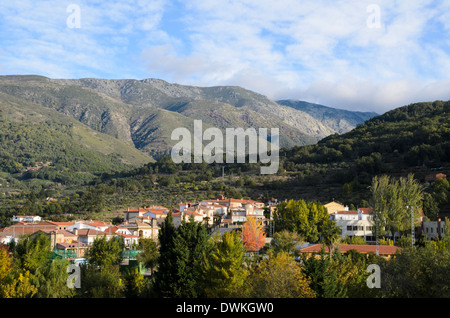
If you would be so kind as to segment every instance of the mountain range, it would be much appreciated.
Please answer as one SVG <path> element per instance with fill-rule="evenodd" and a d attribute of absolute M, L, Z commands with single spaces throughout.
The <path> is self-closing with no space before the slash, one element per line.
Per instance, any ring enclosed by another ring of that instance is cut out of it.
<path fill-rule="evenodd" d="M 194 120 L 202 120 L 203 127 L 232 128 L 280 128 L 280 147 L 289 147 L 314 144 L 325 137 L 336 133 L 340 134 L 348 131 L 378 114 L 347 111 L 301 101 L 282 100 L 273 101 L 262 95 L 238 86 L 197 87 L 170 83 L 159 79 L 96 79 L 92 78 L 76 79 L 54 79 L 33 75 L 9 75 L 0 77 L 0 108 L 3 122 L 20 122 L 26 125 L 45 122 L 70 126 L 70 141 L 89 151 L 95 151 L 104 156 L 112 156 L 117 163 L 135 166 L 151 161 L 168 152 L 177 141 L 171 140 L 171 133 L 175 128 L 185 127 L 192 131 Z"/>

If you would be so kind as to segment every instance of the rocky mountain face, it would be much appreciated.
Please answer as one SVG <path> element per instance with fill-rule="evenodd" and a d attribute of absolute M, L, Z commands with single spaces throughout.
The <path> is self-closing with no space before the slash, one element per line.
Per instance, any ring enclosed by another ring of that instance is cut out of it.
<path fill-rule="evenodd" d="M 109 80 L 105 79 L 54 79 L 38 76 L 0 76 L 0 92 L 27 102 L 36 104 L 48 108 L 75 119 L 91 129 L 113 137 L 155 158 L 169 151 L 177 141 L 171 140 L 171 133 L 175 128 L 182 127 L 192 129 L 194 120 L 202 120 L 204 127 L 231 128 L 279 128 L 280 136 L 280 147 L 287 147 L 312 144 L 329 135 L 348 131 L 376 114 L 370 113 L 361 113 L 339 110 L 323 106 L 292 101 L 273 101 L 260 94 L 235 86 L 197 87 L 170 83 L 157 79 L 136 80 L 132 79 Z"/>

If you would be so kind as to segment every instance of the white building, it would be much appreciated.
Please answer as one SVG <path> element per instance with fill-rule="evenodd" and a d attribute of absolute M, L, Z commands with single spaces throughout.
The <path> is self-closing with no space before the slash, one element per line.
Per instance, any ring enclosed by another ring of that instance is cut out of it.
<path fill-rule="evenodd" d="M 11 218 L 11 222 L 32 222 L 30 223 L 41 222 L 42 220 L 43 219 L 39 216 L 14 216 Z"/>
<path fill-rule="evenodd" d="M 434 240 L 442 238 L 444 236 L 444 232 L 445 222 L 440 219 L 437 221 L 424 221 L 422 224 L 423 232 L 426 236 L 427 240 Z"/>
<path fill-rule="evenodd" d="M 341 233 L 341 237 L 344 238 L 347 236 L 351 237 L 356 236 L 360 236 L 364 238 L 367 242 L 375 242 L 375 235 L 374 226 L 372 221 L 372 217 L 370 213 L 370 209 L 366 208 L 361 208 L 356 211 L 350 211 L 346 210 L 342 211 L 336 211 L 330 214 L 330 218 L 336 222 L 336 225 L 340 227 L 342 231 Z"/>

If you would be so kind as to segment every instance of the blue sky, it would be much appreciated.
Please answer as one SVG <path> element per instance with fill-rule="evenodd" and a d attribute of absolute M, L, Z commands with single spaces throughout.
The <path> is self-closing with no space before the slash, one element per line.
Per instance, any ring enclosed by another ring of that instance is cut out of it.
<path fill-rule="evenodd" d="M 201 86 L 238 85 L 265 95 L 272 99 L 299 99 L 344 109 L 383 112 L 415 101 L 450 100 L 450 1 L 414 0 L 403 1 L 383 0 L 334 1 L 308 0 L 229 0 L 176 1 L 158 0 L 87 1 L 83 0 L 21 0 L 2 3 L 0 7 L 0 74 L 35 74 L 56 78 L 157 78 L 176 83 Z"/>

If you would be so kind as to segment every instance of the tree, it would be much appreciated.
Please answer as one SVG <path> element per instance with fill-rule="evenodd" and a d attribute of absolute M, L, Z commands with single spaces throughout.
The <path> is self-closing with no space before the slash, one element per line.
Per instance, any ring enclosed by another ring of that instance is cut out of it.
<path fill-rule="evenodd" d="M 39 280 L 39 284 L 37 294 L 36 292 L 36 297 L 41 298 L 70 298 L 74 296 L 74 290 L 67 286 L 67 279 L 69 274 L 67 272 L 67 268 L 69 264 L 68 260 L 56 258 L 45 268 L 40 272 L 36 274 L 36 278 Z"/>
<path fill-rule="evenodd" d="M 437 249 L 431 244 L 424 247 L 411 248 L 411 247 L 403 249 L 402 253 L 396 256 L 395 258 L 380 264 L 381 278 L 382 282 L 380 291 L 381 297 L 412 298 L 446 298 L 450 297 L 450 268 L 448 264 L 450 263 L 450 253 L 449 248 Z"/>
<path fill-rule="evenodd" d="M 249 272 L 244 265 L 244 257 L 245 251 L 239 232 L 225 232 L 222 236 L 218 235 L 213 238 L 214 245 L 210 253 L 204 256 L 205 260 L 202 271 L 204 279 L 206 296 L 212 298 L 241 297 L 245 296 L 244 284 Z"/>
<path fill-rule="evenodd" d="M 321 234 L 323 243 L 328 247 L 329 251 L 329 255 L 331 256 L 336 244 L 341 238 L 341 233 L 342 231 L 340 227 L 336 225 L 335 221 L 329 219 L 323 223 L 321 230 Z"/>
<path fill-rule="evenodd" d="M 6 247 L 2 246 L 0 248 L 0 298 L 6 298 L 11 288 L 12 279 L 11 275 L 12 269 L 12 260 L 10 256 L 9 255 L 8 250 Z"/>
<path fill-rule="evenodd" d="M 346 296 L 347 290 L 344 285 L 344 284 L 339 281 L 336 271 L 331 270 L 331 266 L 333 261 L 333 257 L 326 257 L 324 248 L 319 254 L 319 258 L 313 257 L 308 258 L 304 257 L 302 259 L 302 268 L 303 272 L 311 281 L 310 285 L 312 290 L 315 292 L 318 298 L 341 298 Z"/>
<path fill-rule="evenodd" d="M 247 251 L 254 251 L 256 252 L 260 250 L 263 245 L 264 247 L 266 235 L 264 231 L 263 224 L 254 217 L 249 216 L 244 224 L 242 228 L 242 238 L 244 246 Z"/>
<path fill-rule="evenodd" d="M 250 297 L 259 298 L 315 298 L 315 293 L 310 287 L 311 280 L 304 275 L 300 266 L 287 252 L 280 252 L 276 254 L 269 252 L 269 257 L 261 261 L 259 265 L 253 269 L 249 278 L 250 292 Z"/>
<path fill-rule="evenodd" d="M 155 292 L 161 297 L 172 297 L 174 287 L 176 284 L 176 277 L 175 273 L 176 267 L 176 257 L 174 253 L 174 239 L 176 234 L 176 230 L 173 223 L 173 216 L 171 211 L 169 211 L 167 216 L 164 221 L 158 234 L 158 238 L 160 246 L 159 249 L 158 268 L 155 274 Z"/>
<path fill-rule="evenodd" d="M 135 267 L 125 271 L 123 275 L 124 285 L 124 293 L 127 298 L 136 298 L 141 296 L 143 292 L 145 287 L 145 283 L 143 275 L 140 274 L 138 269 L 139 268 Z"/>
<path fill-rule="evenodd" d="M 370 206 L 372 209 L 372 219 L 376 227 L 382 235 L 393 235 L 395 244 L 395 233 L 401 233 L 411 228 L 411 213 L 414 212 L 414 220 L 418 220 L 420 212 L 419 208 L 423 199 L 423 188 L 414 178 L 411 173 L 406 177 L 401 177 L 398 181 L 386 175 L 379 177 L 374 177 L 370 188 L 371 196 Z"/>
<path fill-rule="evenodd" d="M 138 258 L 139 261 L 143 263 L 145 267 L 150 268 L 152 274 L 153 274 L 153 270 L 156 266 L 158 261 L 159 256 L 158 247 L 157 243 L 151 238 L 140 238 L 139 243 L 139 249 L 143 251 L 142 253 L 138 254 L 137 258 Z"/>
<path fill-rule="evenodd" d="M 201 263 L 204 259 L 204 255 L 208 250 L 208 237 L 204 225 L 195 221 L 191 216 L 189 223 L 183 219 L 181 224 L 177 229 L 173 225 L 173 218 L 170 211 L 162 226 L 159 234 L 160 248 L 160 256 L 158 262 L 158 270 L 155 274 L 155 290 L 160 297 L 182 298 L 180 297 L 191 298 L 203 296 L 204 291 L 201 287 L 202 274 L 201 269 Z"/>
<path fill-rule="evenodd" d="M 287 230 L 283 230 L 274 234 L 270 244 L 271 248 L 273 249 L 275 253 L 282 252 L 286 252 L 290 254 L 294 253 L 296 245 L 305 241 L 297 232 L 291 232 Z"/>
<path fill-rule="evenodd" d="M 322 231 L 329 226 L 329 216 L 325 207 L 321 204 L 311 201 L 307 202 L 303 200 L 288 200 L 290 201 L 280 203 L 275 211 L 274 216 L 275 227 L 278 231 L 287 230 L 291 232 L 296 232 L 308 242 L 318 242 L 322 234 Z"/>
<path fill-rule="evenodd" d="M 41 269 L 47 267 L 50 262 L 51 249 L 50 248 L 50 241 L 49 237 L 45 234 L 40 231 L 34 236 L 30 235 L 22 237 L 17 244 L 14 250 L 14 254 L 15 266 L 20 269 L 24 271 L 29 271 L 33 275 L 37 273 Z"/>
<path fill-rule="evenodd" d="M 90 264 L 94 264 L 101 267 L 106 266 L 115 265 L 119 264 L 122 258 L 121 254 L 123 250 L 123 239 L 118 237 L 114 237 L 108 240 L 105 234 L 104 236 L 100 236 L 95 239 L 87 254 L 87 259 Z"/>
<path fill-rule="evenodd" d="M 423 206 L 423 211 L 425 216 L 432 220 L 437 220 L 440 210 L 438 201 L 434 198 L 432 194 L 428 193 L 424 193 Z"/>
<path fill-rule="evenodd" d="M 82 281 L 81 288 L 77 292 L 80 298 L 116 298 L 123 297 L 124 287 L 121 279 L 121 275 L 119 270 L 119 266 L 105 265 L 99 268 L 88 265 L 81 265 L 81 271 Z"/>

